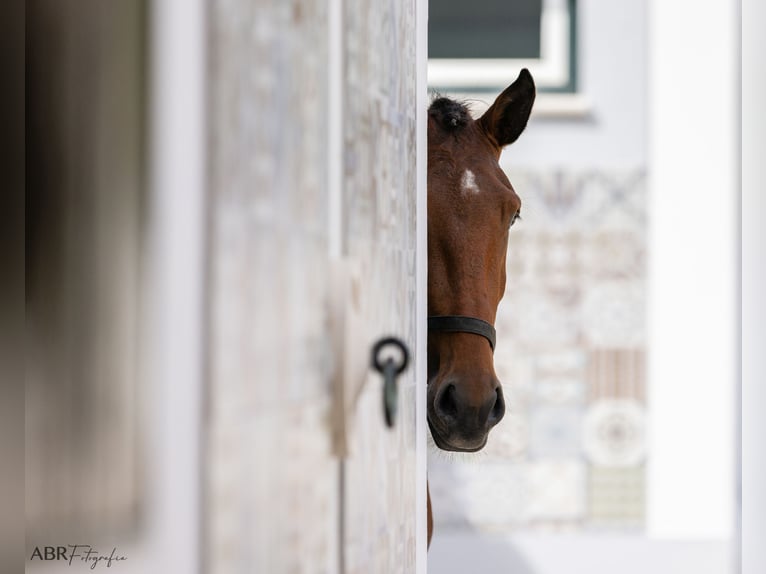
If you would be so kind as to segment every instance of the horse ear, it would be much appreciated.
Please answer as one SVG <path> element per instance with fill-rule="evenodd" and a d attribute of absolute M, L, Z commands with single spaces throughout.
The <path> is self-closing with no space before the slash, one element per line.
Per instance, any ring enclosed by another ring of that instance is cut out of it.
<path fill-rule="evenodd" d="M 525 128 L 534 102 L 536 93 L 534 81 L 529 71 L 525 67 L 520 73 L 517 79 L 498 96 L 495 101 L 479 120 L 485 130 L 495 141 L 499 147 L 504 147 L 514 142 L 521 134 Z"/>

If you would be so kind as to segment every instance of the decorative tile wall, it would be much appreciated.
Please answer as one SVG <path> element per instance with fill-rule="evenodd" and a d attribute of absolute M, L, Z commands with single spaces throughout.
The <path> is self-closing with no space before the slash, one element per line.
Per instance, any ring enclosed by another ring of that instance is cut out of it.
<path fill-rule="evenodd" d="M 441 527 L 468 528 L 518 528 L 554 531 L 593 529 L 637 529 L 643 526 L 646 447 L 646 368 L 645 302 L 646 210 L 645 174 L 642 169 L 619 171 L 529 171 L 508 169 L 509 178 L 523 200 L 522 219 L 511 231 L 507 264 L 507 288 L 497 316 L 498 343 L 495 358 L 496 371 L 504 386 L 508 407 L 505 419 L 492 431 L 485 451 L 469 459 L 447 460 L 437 452 L 430 455 L 429 476 L 436 523 Z"/>

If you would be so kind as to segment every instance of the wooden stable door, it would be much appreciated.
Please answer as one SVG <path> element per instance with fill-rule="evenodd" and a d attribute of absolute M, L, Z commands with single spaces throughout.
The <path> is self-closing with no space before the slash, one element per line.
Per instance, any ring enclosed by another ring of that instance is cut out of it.
<path fill-rule="evenodd" d="M 425 396 L 425 359 L 418 340 L 419 317 L 425 317 L 425 308 L 418 308 L 418 293 L 426 291 L 424 271 L 418 276 L 418 248 L 418 229 L 426 224 L 424 214 L 418 220 L 418 175 L 417 154 L 418 132 L 418 68 L 415 48 L 417 21 L 415 2 L 370 2 L 345 2 L 343 35 L 345 66 L 342 81 L 342 195 L 338 253 L 347 279 L 351 281 L 346 322 L 345 352 L 352 356 L 343 375 L 346 413 L 350 419 L 346 429 L 348 451 L 342 469 L 345 572 L 351 574 L 415 572 L 418 544 L 425 545 L 416 517 L 425 510 L 425 463 L 418 460 L 419 441 L 425 441 L 425 411 L 418 409 L 418 392 Z M 354 359 L 361 355 L 367 365 L 372 343 L 389 334 L 401 339 L 410 350 L 410 364 L 398 379 L 398 412 L 391 428 L 385 426 L 382 403 L 383 377 L 368 368 L 361 384 Z"/>
<path fill-rule="evenodd" d="M 208 162 L 210 240 L 207 259 L 209 352 L 204 432 L 203 571 L 210 572 L 388 574 L 396 572 L 425 572 L 425 331 L 425 166 L 424 162 L 425 6 L 412 0 L 295 2 L 211 2 L 209 29 Z M 383 416 L 383 377 L 369 367 L 372 347 L 383 336 L 398 336 L 410 350 L 410 365 L 398 378 L 398 413 L 390 429 Z"/>

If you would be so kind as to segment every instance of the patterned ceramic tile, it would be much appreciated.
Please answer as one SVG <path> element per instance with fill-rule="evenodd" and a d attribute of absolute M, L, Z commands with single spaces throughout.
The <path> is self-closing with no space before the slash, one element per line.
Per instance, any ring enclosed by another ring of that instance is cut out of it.
<path fill-rule="evenodd" d="M 435 464 L 430 472 L 429 486 L 433 500 L 440 500 L 439 504 L 434 506 L 434 523 L 440 527 L 475 527 L 488 528 L 521 524 L 525 517 L 526 477 L 521 468 L 502 462 L 486 462 L 479 464 L 468 462 L 453 462 L 448 463 Z"/>
<path fill-rule="evenodd" d="M 582 304 L 582 331 L 590 347 L 641 347 L 645 342 L 645 295 L 643 282 L 611 281 L 594 284 L 584 296 Z"/>
<path fill-rule="evenodd" d="M 534 361 L 529 362 L 533 365 L 533 398 L 535 403 L 542 404 L 571 405 L 580 405 L 584 403 L 585 397 L 585 370 L 586 360 L 583 352 L 570 350 L 556 353 L 549 353 L 537 355 Z"/>
<path fill-rule="evenodd" d="M 594 280 L 617 279 L 642 279 L 645 266 L 646 248 L 644 239 L 642 235 L 626 230 L 614 230 L 606 229 L 589 235 L 587 241 L 583 242 L 581 253 L 583 272 Z"/>
<path fill-rule="evenodd" d="M 643 467 L 616 468 L 594 466 L 590 468 L 588 480 L 588 520 L 591 525 L 606 528 L 640 527 L 643 523 L 645 516 L 645 471 Z"/>
<path fill-rule="evenodd" d="M 606 398 L 629 398 L 645 403 L 646 399 L 646 355 L 643 349 L 593 349 L 588 356 L 587 376 L 588 386 L 588 397 L 590 401 Z"/>
<path fill-rule="evenodd" d="M 577 457 L 581 452 L 581 437 L 582 415 L 581 409 L 569 406 L 541 406 L 529 411 L 529 449 L 530 456 L 537 460 L 550 458 Z"/>
<path fill-rule="evenodd" d="M 532 522 L 543 521 L 560 522 L 581 520 L 585 517 L 586 507 L 586 465 L 577 459 L 563 460 L 552 459 L 543 461 L 529 463 L 525 468 L 525 487 L 526 519 Z"/>
<path fill-rule="evenodd" d="M 601 399 L 590 406 L 585 416 L 583 432 L 583 446 L 588 459 L 595 465 L 617 467 L 635 467 L 644 461 L 646 447 L 645 410 L 641 404 L 631 399 Z"/>
<path fill-rule="evenodd" d="M 535 398 L 538 403 L 559 404 L 566 404 L 570 405 L 583 403 L 585 394 L 585 385 L 580 379 L 567 377 L 548 377 L 538 381 L 535 386 Z"/>
<path fill-rule="evenodd" d="M 576 345 L 579 334 L 578 308 L 567 301 L 562 301 L 543 292 L 534 293 L 530 291 L 514 294 L 514 312 L 509 323 L 510 328 L 507 334 L 527 348 L 539 349 L 543 350 L 552 346 L 565 347 Z"/>
<path fill-rule="evenodd" d="M 482 460 L 505 461 L 517 460 L 526 454 L 529 444 L 529 420 L 518 411 L 511 411 L 506 413 L 502 425 L 496 426 L 491 432 L 491 439 L 482 452 Z"/>

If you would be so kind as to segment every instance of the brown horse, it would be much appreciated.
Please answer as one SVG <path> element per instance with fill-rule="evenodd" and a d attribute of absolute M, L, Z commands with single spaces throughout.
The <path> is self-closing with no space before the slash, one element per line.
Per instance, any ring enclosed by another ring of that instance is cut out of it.
<path fill-rule="evenodd" d="M 503 418 L 505 407 L 502 389 L 494 371 L 493 354 L 495 342 L 494 323 L 498 305 L 504 294 L 506 281 L 506 253 L 510 228 L 519 217 L 522 202 L 498 164 L 502 149 L 516 140 L 526 127 L 535 97 L 535 86 L 531 75 L 525 68 L 513 83 L 503 91 L 479 119 L 474 120 L 465 105 L 444 97 L 433 100 L 428 112 L 428 310 L 429 317 L 427 414 L 430 431 L 437 447 L 451 451 L 474 452 L 484 448 L 490 430 Z M 432 516 L 429 493 L 428 504 L 428 542 L 432 535 Z"/>

